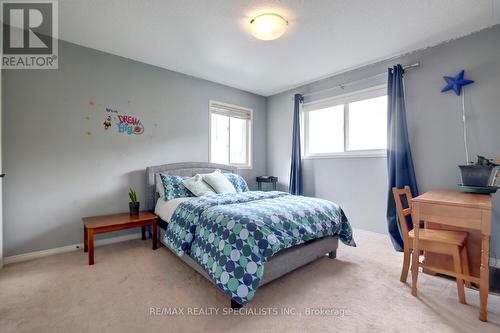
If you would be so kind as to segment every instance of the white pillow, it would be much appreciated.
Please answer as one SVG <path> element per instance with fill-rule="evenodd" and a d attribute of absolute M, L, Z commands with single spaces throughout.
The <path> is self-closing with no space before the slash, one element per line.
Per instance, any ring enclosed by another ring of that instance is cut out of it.
<path fill-rule="evenodd" d="M 182 182 L 187 189 L 192 192 L 195 196 L 200 197 L 198 196 L 211 195 L 216 194 L 216 193 L 213 188 L 204 181 L 202 176 L 198 174 L 190 178 L 183 180 Z"/>
<path fill-rule="evenodd" d="M 212 173 L 208 174 L 203 174 L 201 175 L 203 180 L 204 181 L 213 188 L 216 192 L 220 194 L 223 193 L 237 193 L 235 188 L 231 182 L 219 171 L 221 170 L 217 170 Z"/>

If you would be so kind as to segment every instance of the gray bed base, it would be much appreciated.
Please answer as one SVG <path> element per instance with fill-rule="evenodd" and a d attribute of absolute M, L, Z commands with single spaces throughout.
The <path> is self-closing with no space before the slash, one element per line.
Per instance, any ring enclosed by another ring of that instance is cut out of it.
<path fill-rule="evenodd" d="M 330 259 L 336 258 L 336 252 L 338 245 L 338 237 L 326 237 L 321 239 L 313 241 L 309 243 L 298 245 L 282 251 L 272 257 L 269 261 L 264 264 L 264 274 L 260 286 L 262 286 L 292 271 L 316 260 L 328 254 Z M 215 283 L 202 268 L 188 254 L 178 257 L 212 283 Z M 174 253 L 163 241 L 164 230 L 159 228 L 160 241 L 162 245 Z"/>
<path fill-rule="evenodd" d="M 330 236 L 303 244 L 298 245 L 282 251 L 277 254 L 264 264 L 264 275 L 260 285 L 264 285 L 294 270 L 320 258 L 328 254 L 330 259 L 336 258 L 336 253 L 338 246 L 338 237 L 332 237 Z M 210 173 L 217 169 L 223 172 L 237 173 L 237 169 L 231 166 L 202 162 L 191 162 L 187 163 L 182 163 L 166 164 L 146 168 L 146 206 L 148 210 L 154 210 L 158 196 L 155 185 L 155 174 L 160 172 L 166 174 L 182 176 L 193 176 L 198 173 Z M 214 283 L 208 275 L 190 256 L 185 255 L 178 257 L 183 261 L 203 276 L 212 283 Z M 163 238 L 164 230 L 159 227 L 159 240 L 163 245 Z M 238 307 L 232 301 L 231 306 Z M 170 249 L 167 245 L 166 248 Z"/>

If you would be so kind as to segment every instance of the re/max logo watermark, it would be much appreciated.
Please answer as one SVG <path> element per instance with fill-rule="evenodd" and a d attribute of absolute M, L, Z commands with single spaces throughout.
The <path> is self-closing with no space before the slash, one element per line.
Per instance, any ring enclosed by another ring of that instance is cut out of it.
<path fill-rule="evenodd" d="M 58 4 L 56 0 L 25 1 L 19 0 L 1 0 L 2 35 L 1 36 L 2 60 L 1 65 L 2 69 L 58 69 Z"/>

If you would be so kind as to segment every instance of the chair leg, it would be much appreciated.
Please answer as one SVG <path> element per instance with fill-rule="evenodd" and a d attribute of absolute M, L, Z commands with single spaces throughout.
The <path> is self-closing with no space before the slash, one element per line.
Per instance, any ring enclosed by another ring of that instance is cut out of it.
<path fill-rule="evenodd" d="M 401 274 L 400 279 L 401 282 L 406 283 L 410 265 L 410 254 L 411 256 L 410 250 L 408 246 L 405 246 L 404 249 L 403 265 Z"/>
<path fill-rule="evenodd" d="M 462 268 L 464 275 L 470 276 L 469 263 L 467 249 L 468 248 L 464 245 L 461 250 L 461 256 Z M 471 288 L 472 286 L 471 282 L 469 281 L 465 281 L 465 285 L 467 288 Z"/>
<path fill-rule="evenodd" d="M 462 268 L 460 256 L 460 250 L 458 245 L 453 253 L 453 257 L 454 267 L 455 273 L 460 274 L 462 273 Z M 458 297 L 460 303 L 462 304 L 466 304 L 464 288 L 464 280 L 457 278 L 456 278 Z"/>

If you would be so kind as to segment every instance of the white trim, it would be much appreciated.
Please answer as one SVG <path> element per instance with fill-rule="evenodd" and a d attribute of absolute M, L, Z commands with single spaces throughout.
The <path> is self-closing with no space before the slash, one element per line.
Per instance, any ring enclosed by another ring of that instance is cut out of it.
<path fill-rule="evenodd" d="M 368 150 L 366 151 L 351 151 L 335 153 L 313 154 L 308 155 L 303 157 L 303 159 L 333 159 L 366 158 L 387 158 L 386 150 Z"/>
<path fill-rule="evenodd" d="M 364 229 L 356 228 L 353 227 L 352 230 L 353 230 L 353 234 L 360 233 L 368 233 L 376 237 L 377 237 L 377 241 L 380 241 L 389 242 L 388 238 L 388 233 L 386 232 L 377 232 Z M 489 260 L 489 267 L 494 267 L 500 269 L 500 258 L 495 259 L 494 257 L 490 257 Z M 403 253 L 404 252 L 399 252 L 402 257 Z"/>
<path fill-rule="evenodd" d="M 212 105 L 214 104 L 231 108 L 247 111 L 250 113 L 250 119 L 248 119 L 247 134 L 248 147 L 247 148 L 247 158 L 248 164 L 241 164 L 229 163 L 227 164 L 233 166 L 239 169 L 253 169 L 253 142 L 254 138 L 253 131 L 253 109 L 232 104 L 217 101 L 213 100 L 209 100 L 208 117 L 208 132 L 209 136 L 208 141 L 208 162 L 211 163 L 211 128 L 212 121 L 211 117 L 212 113 Z"/>
<path fill-rule="evenodd" d="M 83 249 L 83 243 L 76 244 L 50 249 L 32 252 L 22 254 L 6 257 L 4 259 L 4 265 L 36 259 L 48 256 L 57 254 L 70 252 Z M 134 233 L 136 234 L 131 234 L 96 240 L 94 243 L 95 247 L 117 243 L 141 238 L 141 233 Z"/>
<path fill-rule="evenodd" d="M 83 243 L 79 243 L 71 245 L 55 248 L 16 255 L 3 258 L 3 264 L 5 265 L 37 259 L 52 255 L 71 252 L 83 249 Z M 94 242 L 95 247 L 113 244 L 136 239 L 140 239 L 142 235 L 139 233 L 134 234 L 119 236 L 97 240 Z M 494 267 L 500 269 L 500 258 L 497 259 L 493 257 L 489 257 L 489 266 Z M 365 230 L 362 232 L 368 232 L 380 235 L 385 235 Z M 163 231 L 160 227 L 159 232 Z M 353 229 L 356 230 L 362 230 L 360 229 Z"/>

